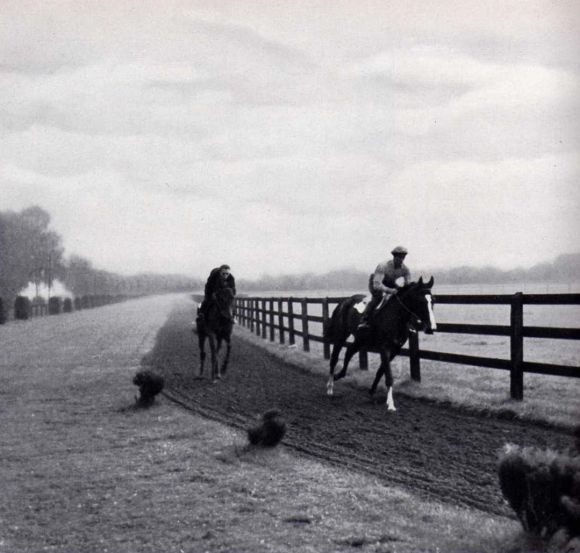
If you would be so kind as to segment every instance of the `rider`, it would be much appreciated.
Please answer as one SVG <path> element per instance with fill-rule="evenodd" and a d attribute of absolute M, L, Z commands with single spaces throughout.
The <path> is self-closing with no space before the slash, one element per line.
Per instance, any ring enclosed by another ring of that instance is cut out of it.
<path fill-rule="evenodd" d="M 206 282 L 204 292 L 204 298 L 198 309 L 199 315 L 204 315 L 207 307 L 214 298 L 217 290 L 221 288 L 231 288 L 235 297 L 236 291 L 235 279 L 231 271 L 230 265 L 224 264 L 220 265 L 222 266 L 212 269 Z"/>
<path fill-rule="evenodd" d="M 358 328 L 361 329 L 366 329 L 370 328 L 370 322 L 371 314 L 385 296 L 389 296 L 396 293 L 400 287 L 396 282 L 399 278 L 403 278 L 404 284 L 408 284 L 411 279 L 411 274 L 409 269 L 404 263 L 405 258 L 408 253 L 407 249 L 402 246 L 397 246 L 391 252 L 393 259 L 382 262 L 377 266 L 370 282 L 369 286 L 372 296 L 363 313 Z"/>

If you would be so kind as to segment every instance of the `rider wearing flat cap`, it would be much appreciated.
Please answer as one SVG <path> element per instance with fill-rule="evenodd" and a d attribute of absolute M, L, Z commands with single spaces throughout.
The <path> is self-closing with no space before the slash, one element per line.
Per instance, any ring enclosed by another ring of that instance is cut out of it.
<path fill-rule="evenodd" d="M 404 260 L 408 252 L 403 246 L 397 246 L 391 252 L 393 258 L 378 264 L 369 282 L 369 289 L 372 295 L 372 298 L 367 305 L 361 317 L 358 329 L 369 329 L 371 314 L 385 296 L 389 296 L 396 293 L 400 287 L 396 281 L 402 277 L 404 284 L 408 284 L 411 280 L 411 274 L 409 268 L 405 265 Z"/>

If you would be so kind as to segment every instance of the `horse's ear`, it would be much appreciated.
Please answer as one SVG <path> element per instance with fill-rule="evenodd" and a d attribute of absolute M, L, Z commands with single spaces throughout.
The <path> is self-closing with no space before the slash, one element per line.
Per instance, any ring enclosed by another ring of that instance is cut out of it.
<path fill-rule="evenodd" d="M 423 286 L 424 285 L 423 281 L 423 277 L 421 276 L 418 282 L 419 287 L 420 286 Z"/>
<path fill-rule="evenodd" d="M 430 289 L 433 286 L 434 282 L 434 278 L 432 275 L 430 279 L 425 285 L 426 287 Z"/>

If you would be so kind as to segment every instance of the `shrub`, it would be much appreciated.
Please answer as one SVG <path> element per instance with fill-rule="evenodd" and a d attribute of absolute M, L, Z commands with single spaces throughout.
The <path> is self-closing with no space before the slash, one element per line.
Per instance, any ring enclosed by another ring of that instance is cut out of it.
<path fill-rule="evenodd" d="M 580 456 L 574 456 L 572 450 L 568 453 L 557 453 L 553 451 L 534 448 L 524 448 L 507 444 L 501 454 L 498 468 L 501 491 L 518 517 L 526 531 L 547 538 L 563 528 L 570 536 L 580 536 Z"/>
<path fill-rule="evenodd" d="M 72 298 L 66 298 L 64 299 L 63 304 L 63 312 L 65 313 L 69 313 L 73 311 L 73 303 L 71 299 Z"/>
<path fill-rule="evenodd" d="M 90 296 L 84 295 L 86 296 L 82 296 L 81 301 L 81 303 L 82 309 L 86 309 L 92 307 L 90 299 Z"/>
<path fill-rule="evenodd" d="M 137 407 L 149 407 L 155 402 L 155 396 L 161 392 L 164 386 L 164 378 L 149 370 L 143 370 L 138 372 L 133 379 L 133 383 L 139 387 L 140 396 L 136 398 Z"/>
<path fill-rule="evenodd" d="M 22 320 L 27 320 L 30 315 L 30 308 L 31 304 L 29 298 L 22 296 L 17 296 L 15 301 L 14 308 L 14 315 L 15 319 Z"/>
<path fill-rule="evenodd" d="M 0 298 L 0 324 L 5 324 L 6 320 L 6 316 L 4 310 L 4 306 L 2 298 Z"/>
<path fill-rule="evenodd" d="M 82 310 L 81 299 L 80 297 L 75 297 L 74 300 L 74 307 L 75 311 L 78 310 Z"/>
<path fill-rule="evenodd" d="M 282 440 L 286 432 L 286 424 L 279 411 L 275 409 L 271 409 L 263 414 L 261 418 L 261 422 L 257 425 L 247 429 L 248 441 L 253 445 L 259 445 L 267 447 L 274 447 Z"/>
<path fill-rule="evenodd" d="M 48 311 L 49 315 L 55 315 L 60 314 L 61 310 L 61 298 L 56 296 L 54 297 L 49 298 Z"/>

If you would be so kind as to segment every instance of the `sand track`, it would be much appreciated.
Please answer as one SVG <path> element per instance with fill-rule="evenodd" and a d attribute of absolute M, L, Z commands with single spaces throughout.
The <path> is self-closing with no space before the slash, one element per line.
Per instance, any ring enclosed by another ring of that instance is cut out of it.
<path fill-rule="evenodd" d="M 224 379 L 214 385 L 206 379 L 196 379 L 199 362 L 196 336 L 191 333 L 191 307 L 175 310 L 157 336 L 157 343 L 146 361 L 167 378 L 166 395 L 196 413 L 238 427 L 247 427 L 259 414 L 272 407 L 280 408 L 288 423 L 288 431 L 284 443 L 304 454 L 357 471 L 368 473 L 422 496 L 501 515 L 513 515 L 502 499 L 496 474 L 497 453 L 507 441 L 528 446 L 566 448 L 572 444 L 570 432 L 519 421 L 480 416 L 435 403 L 396 395 L 398 412 L 388 413 L 384 405 L 384 394 L 377 393 L 377 402 L 372 402 L 364 389 L 340 383 L 333 398 L 326 397 L 324 378 L 284 362 L 259 347 L 234 337 L 230 367 Z"/>

